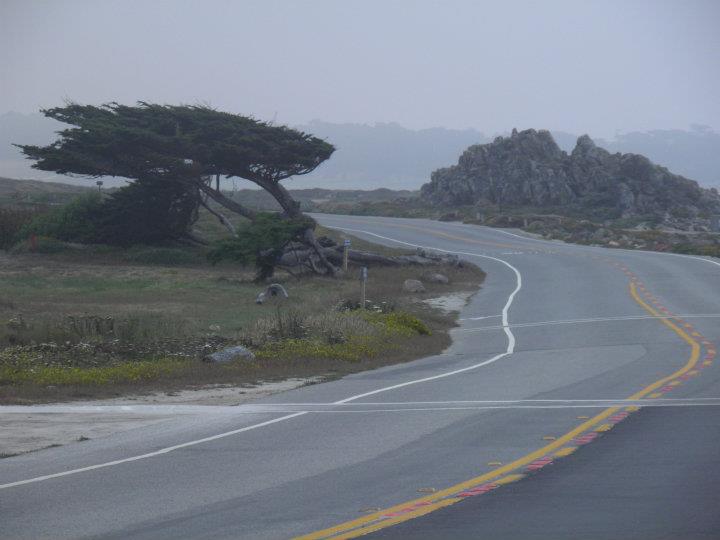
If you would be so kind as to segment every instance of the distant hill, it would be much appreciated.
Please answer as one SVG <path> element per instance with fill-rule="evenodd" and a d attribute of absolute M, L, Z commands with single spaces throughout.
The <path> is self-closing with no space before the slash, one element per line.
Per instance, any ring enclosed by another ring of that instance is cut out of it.
<path fill-rule="evenodd" d="M 492 138 L 474 129 L 458 130 L 439 128 L 412 130 L 393 123 L 384 123 L 372 125 L 328 123 L 319 120 L 294 127 L 326 139 L 337 147 L 335 155 L 311 174 L 290 180 L 286 186 L 298 189 L 316 187 L 331 189 L 417 189 L 430 178 L 431 171 L 454 162 L 459 154 L 468 146 L 490 142 Z M 643 154 L 654 162 L 705 185 L 720 187 L 720 134 L 705 126 L 694 126 L 689 130 L 661 130 L 620 134 L 611 140 L 596 139 L 597 144 L 613 152 L 629 152 Z M 47 144 L 55 139 L 54 132 L 64 126 L 39 114 L 7 113 L 0 115 L 0 176 L 53 180 L 82 185 L 90 185 L 87 180 L 59 176 L 32 169 L 30 161 L 26 160 L 12 143 Z M 578 135 L 554 130 L 552 134 L 561 149 L 571 152 Z M 122 185 L 124 181 L 119 179 L 105 179 L 108 187 Z"/>
<path fill-rule="evenodd" d="M 47 204 L 66 202 L 78 195 L 92 191 L 93 188 L 73 185 L 64 183 L 33 180 L 22 180 L 0 177 L 0 204 L 46 203 Z"/>
<path fill-rule="evenodd" d="M 694 181 L 672 173 L 639 154 L 613 154 L 598 146 L 586 135 L 580 137 L 570 155 L 560 148 L 549 131 L 531 129 L 519 132 L 513 130 L 510 137 L 499 137 L 489 144 L 470 146 L 459 158 L 457 164 L 434 171 L 430 181 L 421 188 L 421 196 L 424 201 L 442 207 L 476 204 L 480 206 L 511 208 L 527 207 L 544 211 L 573 212 L 587 217 L 609 219 L 645 217 L 649 220 L 685 230 L 709 230 L 711 217 L 720 215 L 720 196 L 715 189 L 703 189 Z"/>
<path fill-rule="evenodd" d="M 467 146 L 487 141 L 487 136 L 473 129 L 457 130 L 441 128 L 414 130 L 407 129 L 395 123 L 379 123 L 374 125 L 352 124 L 336 124 L 318 121 L 295 127 L 325 139 L 338 148 L 331 158 L 311 174 L 292 180 L 294 187 L 322 187 L 334 189 L 374 189 L 384 187 L 392 189 L 417 189 L 429 176 L 432 171 L 453 159 Z"/>

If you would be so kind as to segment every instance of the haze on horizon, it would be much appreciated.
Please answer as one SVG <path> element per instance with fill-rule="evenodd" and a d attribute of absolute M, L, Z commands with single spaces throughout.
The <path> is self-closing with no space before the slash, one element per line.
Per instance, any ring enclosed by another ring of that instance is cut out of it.
<path fill-rule="evenodd" d="M 720 3 L 710 0 L 500 2 L 407 0 L 317 0 L 296 2 L 278 0 L 208 1 L 67 0 L 62 1 L 2 0 L 0 9 L 0 112 L 29 113 L 70 100 L 85 103 L 120 102 L 205 103 L 217 108 L 290 125 L 304 124 L 313 119 L 356 123 L 395 122 L 413 129 L 429 127 L 473 128 L 489 134 L 533 127 L 610 137 L 618 131 L 685 128 L 693 124 L 720 127 L 720 102 L 716 99 L 720 80 Z"/>

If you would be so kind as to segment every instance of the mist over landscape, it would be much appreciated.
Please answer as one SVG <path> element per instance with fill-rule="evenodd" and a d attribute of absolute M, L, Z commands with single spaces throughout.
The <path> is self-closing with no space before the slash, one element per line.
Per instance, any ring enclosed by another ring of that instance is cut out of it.
<path fill-rule="evenodd" d="M 293 187 L 418 189 L 436 168 L 452 165 L 465 148 L 516 129 L 550 129 L 561 148 L 570 152 L 578 136 L 587 134 L 608 151 L 635 152 L 707 186 L 720 184 L 720 109 L 716 95 L 720 77 L 712 59 L 720 54 L 717 25 L 720 6 L 711 0 L 585 3 L 582 7 L 568 0 L 545 3 L 523 1 L 492 3 L 459 0 L 452 2 L 335 2 L 327 0 L 293 3 L 278 0 L 233 2 L 107 1 L 24 2 L 8 0 L 0 8 L 0 177 L 58 179 L 50 172 L 32 171 L 11 143 L 48 144 L 58 124 L 37 115 L 40 108 L 60 105 L 66 100 L 88 103 L 152 101 L 162 103 L 199 103 L 308 131 L 336 145 L 335 155 L 309 176 L 290 180 Z M 186 33 L 208 38 L 184 39 Z"/>
<path fill-rule="evenodd" d="M 311 174 L 292 179 L 293 188 L 360 189 L 388 188 L 398 190 L 416 190 L 429 179 L 435 169 L 453 164 L 467 146 L 491 142 L 497 136 L 473 129 L 432 128 L 416 130 L 406 128 L 396 123 L 379 123 L 369 124 L 337 123 L 316 120 L 293 127 L 316 135 L 333 143 L 337 148 L 332 158 Z M 655 130 L 647 132 L 618 133 L 610 139 L 594 138 L 596 144 L 612 152 L 635 153 L 643 154 L 658 164 L 709 187 L 720 187 L 720 134 L 708 126 L 694 125 L 689 129 Z M 28 144 L 48 144 L 54 140 L 56 131 L 63 128 L 62 124 L 35 113 L 28 114 L 7 113 L 0 115 L 0 177 L 40 179 L 89 185 L 89 181 L 31 169 L 31 164 L 13 144 L 19 141 Z M 550 131 L 558 144 L 565 152 L 571 152 L 580 135 L 559 131 Z M 108 179 L 108 185 L 122 185 L 124 181 Z M 509 130 L 496 135 L 508 135 Z"/>

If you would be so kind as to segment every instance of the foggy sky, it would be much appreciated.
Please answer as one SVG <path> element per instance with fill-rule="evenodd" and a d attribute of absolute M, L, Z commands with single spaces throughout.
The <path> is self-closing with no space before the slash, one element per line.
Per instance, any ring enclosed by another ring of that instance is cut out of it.
<path fill-rule="evenodd" d="M 566 1 L 284 0 L 165 0 L 0 0 L 0 113 L 13 110 L 26 113 L 61 104 L 65 98 L 83 103 L 121 102 L 206 103 L 220 109 L 292 125 L 318 119 L 335 122 L 397 122 L 412 129 L 428 127 L 475 128 L 487 133 L 534 127 L 605 136 L 621 131 L 687 127 L 694 123 L 720 128 L 720 1 L 710 0 L 570 0 Z"/>

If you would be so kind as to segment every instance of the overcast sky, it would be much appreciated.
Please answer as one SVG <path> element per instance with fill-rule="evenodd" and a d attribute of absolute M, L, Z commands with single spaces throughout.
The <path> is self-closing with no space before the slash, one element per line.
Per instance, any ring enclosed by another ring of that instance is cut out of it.
<path fill-rule="evenodd" d="M 217 108 L 288 124 L 300 124 L 316 118 L 335 122 L 398 122 L 410 128 L 432 127 L 475 128 L 487 133 L 535 127 L 612 137 L 615 132 L 661 128 L 685 128 L 694 123 L 720 128 L 720 0 L 489 1 L 431 0 L 192 0 L 0 0 L 0 111 L 30 112 L 71 100 L 84 103 L 152 101 L 166 103 L 207 103 Z"/>

